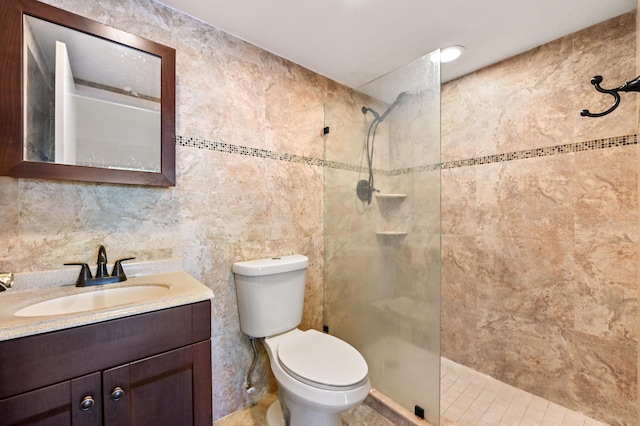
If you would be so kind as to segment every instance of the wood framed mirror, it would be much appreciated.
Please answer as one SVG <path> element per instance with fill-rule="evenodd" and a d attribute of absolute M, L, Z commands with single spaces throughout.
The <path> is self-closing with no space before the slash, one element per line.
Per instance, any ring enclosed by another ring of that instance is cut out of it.
<path fill-rule="evenodd" d="M 1 0 L 0 5 L 0 115 L 0 176 L 158 186 L 175 186 L 175 50 L 163 45 L 34 0 Z"/>

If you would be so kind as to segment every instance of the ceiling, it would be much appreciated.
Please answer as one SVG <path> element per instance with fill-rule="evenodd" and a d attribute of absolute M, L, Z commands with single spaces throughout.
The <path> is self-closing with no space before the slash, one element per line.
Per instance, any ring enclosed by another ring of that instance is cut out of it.
<path fill-rule="evenodd" d="M 192 16 L 237 37 L 336 81 L 355 88 L 411 62 L 438 48 L 453 45 L 463 45 L 467 50 L 458 61 L 442 65 L 441 73 L 442 81 L 448 81 L 581 29 L 632 10 L 636 7 L 636 0 L 537 0 L 533 1 L 495 0 L 314 0 L 160 0 L 159 2 Z"/>

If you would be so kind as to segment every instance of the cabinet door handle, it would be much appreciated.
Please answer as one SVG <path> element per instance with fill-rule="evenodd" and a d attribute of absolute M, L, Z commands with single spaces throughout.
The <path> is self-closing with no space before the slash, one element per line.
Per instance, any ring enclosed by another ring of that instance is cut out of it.
<path fill-rule="evenodd" d="M 124 390 L 120 387 L 118 386 L 113 389 L 111 394 L 111 398 L 113 401 L 117 401 L 121 399 L 122 398 L 124 394 Z"/>
<path fill-rule="evenodd" d="M 94 406 L 95 402 L 91 395 L 86 395 L 82 400 L 80 405 L 80 409 L 83 411 L 88 411 Z"/>

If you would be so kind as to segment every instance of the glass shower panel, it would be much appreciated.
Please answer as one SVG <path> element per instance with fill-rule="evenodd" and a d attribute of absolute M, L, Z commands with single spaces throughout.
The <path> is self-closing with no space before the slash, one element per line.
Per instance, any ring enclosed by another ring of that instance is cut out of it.
<path fill-rule="evenodd" d="M 424 409 L 426 420 L 435 425 L 439 424 L 440 339 L 440 83 L 439 64 L 432 64 L 426 56 L 404 67 L 349 93 L 340 99 L 325 105 L 325 125 L 330 129 L 325 138 L 325 322 L 330 332 L 355 346 L 366 358 L 373 388 L 410 410 Z"/>

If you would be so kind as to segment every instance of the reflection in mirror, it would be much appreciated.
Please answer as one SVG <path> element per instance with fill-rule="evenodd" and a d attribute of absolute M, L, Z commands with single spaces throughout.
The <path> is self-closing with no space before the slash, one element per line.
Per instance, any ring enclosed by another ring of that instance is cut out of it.
<path fill-rule="evenodd" d="M 161 58 L 151 54 L 30 16 L 24 15 L 24 133 L 24 160 L 31 161 L 160 173 L 161 166 Z"/>
<path fill-rule="evenodd" d="M 65 180 L 167 187 L 175 184 L 175 49 L 49 5 L 37 0 L 0 0 L 0 116 L 4 118 L 0 130 L 0 175 L 20 178 Z"/>

